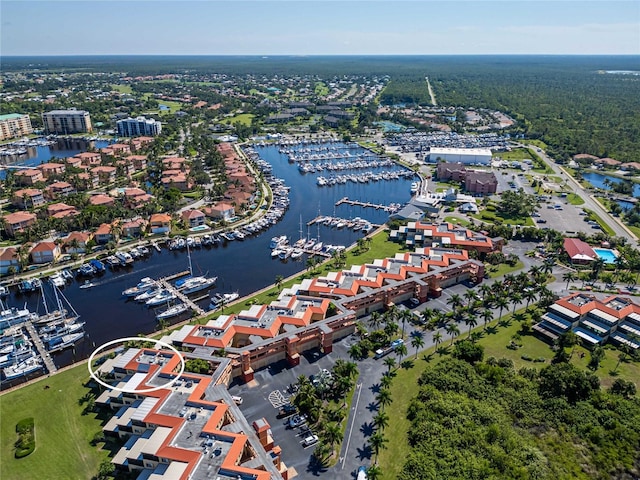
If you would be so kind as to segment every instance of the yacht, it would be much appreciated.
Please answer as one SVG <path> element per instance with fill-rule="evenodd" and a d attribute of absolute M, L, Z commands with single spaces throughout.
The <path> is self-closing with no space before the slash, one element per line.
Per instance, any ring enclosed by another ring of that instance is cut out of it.
<path fill-rule="evenodd" d="M 221 307 L 224 303 L 225 306 L 240 297 L 238 292 L 233 292 L 231 293 L 217 294 L 211 298 L 211 301 L 209 307 L 210 310 L 214 310 Z"/>
<path fill-rule="evenodd" d="M 41 280 L 37 278 L 31 279 L 24 279 L 18 284 L 18 288 L 21 293 L 27 293 L 35 291 L 41 288 L 42 284 Z"/>
<path fill-rule="evenodd" d="M 123 266 L 127 265 L 132 264 L 134 260 L 132 256 L 127 252 L 118 252 L 114 255 L 119 259 L 121 265 Z"/>
<path fill-rule="evenodd" d="M 62 287 L 66 285 L 66 281 L 64 277 L 61 272 L 56 272 L 49 277 L 49 281 L 54 285 L 57 287 Z"/>
<path fill-rule="evenodd" d="M 214 285 L 217 280 L 217 277 L 208 277 L 201 276 L 197 277 L 193 277 L 185 281 L 183 285 L 184 290 L 181 292 L 186 295 L 210 288 Z"/>
<path fill-rule="evenodd" d="M 8 295 L 9 293 L 9 289 L 7 286 L 1 285 L 0 286 L 0 297 L 4 297 Z"/>
<path fill-rule="evenodd" d="M 85 280 L 85 282 L 78 288 L 83 289 L 87 289 L 92 288 L 97 285 L 95 284 L 89 280 Z"/>
<path fill-rule="evenodd" d="M 104 264 L 104 263 L 99 260 L 95 259 L 90 259 L 89 264 L 94 268 L 95 272 L 100 273 L 105 272 L 106 268 Z"/>
<path fill-rule="evenodd" d="M 86 263 L 81 266 L 78 270 L 78 275 L 88 276 L 92 276 L 96 273 L 96 269 L 89 263 Z"/>
<path fill-rule="evenodd" d="M 14 325 L 22 323 L 28 320 L 33 320 L 37 318 L 37 314 L 33 313 L 26 308 L 19 309 L 14 307 L 6 308 L 3 303 L 0 302 L 0 329 L 5 329 Z"/>
<path fill-rule="evenodd" d="M 37 371 L 42 368 L 41 361 L 35 354 L 33 356 L 13 365 L 4 368 L 3 373 L 6 380 L 11 380 Z"/>
<path fill-rule="evenodd" d="M 160 293 L 160 289 L 156 286 L 151 286 L 151 287 L 135 296 L 134 299 L 135 301 L 146 302 L 146 301 Z"/>
<path fill-rule="evenodd" d="M 145 301 L 146 305 L 150 307 L 160 305 L 174 299 L 176 295 L 169 290 L 163 289 L 158 292 L 157 294 Z"/>
<path fill-rule="evenodd" d="M 303 254 L 304 253 L 302 249 L 300 248 L 294 248 L 292 252 L 291 253 L 291 258 L 295 259 L 300 258 Z"/>
<path fill-rule="evenodd" d="M 277 248 L 279 246 L 288 243 L 288 241 L 286 235 L 281 235 L 283 236 L 276 236 L 271 239 L 270 246 L 271 249 Z"/>
<path fill-rule="evenodd" d="M 182 303 L 177 304 L 168 308 L 162 312 L 156 315 L 156 319 L 160 320 L 170 318 L 181 314 L 187 311 L 190 307 L 186 304 Z"/>
<path fill-rule="evenodd" d="M 134 297 L 140 294 L 145 292 L 156 285 L 156 281 L 150 277 L 145 277 L 140 280 L 140 282 L 135 286 L 127 289 L 122 292 L 122 295 L 128 297 Z"/>

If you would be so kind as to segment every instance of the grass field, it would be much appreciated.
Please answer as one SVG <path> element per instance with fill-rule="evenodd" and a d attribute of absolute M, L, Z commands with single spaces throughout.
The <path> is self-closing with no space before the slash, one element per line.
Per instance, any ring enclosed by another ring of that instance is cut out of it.
<path fill-rule="evenodd" d="M 321 96 L 325 96 L 329 94 L 329 87 L 323 82 L 319 82 L 315 84 L 315 86 L 314 91 L 315 95 Z"/>
<path fill-rule="evenodd" d="M 89 445 L 93 437 L 101 428 L 102 424 L 94 412 L 83 416 L 84 405 L 78 401 L 91 390 L 82 385 L 90 378 L 85 365 L 80 365 L 0 397 L 0 428 L 1 448 L 0 477 L 4 480 L 30 480 L 50 478 L 89 479 L 97 473 L 100 462 L 108 457 L 109 451 Z M 36 449 L 32 454 L 21 459 L 15 459 L 13 453 L 13 445 L 16 439 L 15 427 L 17 422 L 25 417 L 33 417 L 35 421 Z"/>
<path fill-rule="evenodd" d="M 111 88 L 116 91 L 117 91 L 121 93 L 130 94 L 134 93 L 130 85 L 129 85 L 110 84 Z"/>
<path fill-rule="evenodd" d="M 518 148 L 509 151 L 503 152 L 495 152 L 492 157 L 500 158 L 504 160 L 518 161 L 527 159 L 530 160 L 535 160 L 527 148 Z"/>
<path fill-rule="evenodd" d="M 250 114 L 241 114 L 233 117 L 226 118 L 219 123 L 221 123 L 229 125 L 236 123 L 240 123 L 247 126 L 251 125 L 251 122 L 254 117 L 254 115 Z"/>
<path fill-rule="evenodd" d="M 583 199 L 578 195 L 574 193 L 572 193 L 567 196 L 567 201 L 572 205 L 582 205 L 585 203 Z"/>
<path fill-rule="evenodd" d="M 519 261 L 513 266 L 506 264 L 501 264 L 494 266 L 490 265 L 487 269 L 490 278 L 495 278 L 523 269 L 524 265 L 522 261 Z"/>
<path fill-rule="evenodd" d="M 443 219 L 447 222 L 454 224 L 458 224 L 462 226 L 466 227 L 471 224 L 470 223 L 470 222 L 460 217 L 452 216 L 447 216 Z"/>

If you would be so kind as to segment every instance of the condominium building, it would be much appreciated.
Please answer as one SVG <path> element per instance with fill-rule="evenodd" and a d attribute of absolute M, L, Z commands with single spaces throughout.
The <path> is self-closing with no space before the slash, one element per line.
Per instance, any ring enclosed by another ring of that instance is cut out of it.
<path fill-rule="evenodd" d="M 0 115 L 0 140 L 4 140 L 24 136 L 33 133 L 33 128 L 29 116 L 25 114 L 6 114 L 4 115 Z"/>
<path fill-rule="evenodd" d="M 42 114 L 45 131 L 51 134 L 62 134 L 85 133 L 92 132 L 92 127 L 90 115 L 87 111 L 77 110 L 56 110 Z"/>
<path fill-rule="evenodd" d="M 161 122 L 153 119 L 148 119 L 143 116 L 138 116 L 140 117 L 120 120 L 116 122 L 118 135 L 122 137 L 156 136 L 161 133 Z"/>

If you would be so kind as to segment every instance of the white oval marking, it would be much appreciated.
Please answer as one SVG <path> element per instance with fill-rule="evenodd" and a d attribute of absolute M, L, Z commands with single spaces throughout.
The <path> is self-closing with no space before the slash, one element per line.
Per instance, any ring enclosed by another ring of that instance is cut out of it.
<path fill-rule="evenodd" d="M 173 346 L 165 342 L 158 340 L 145 337 L 125 337 L 110 341 L 100 346 L 92 353 L 88 360 L 88 370 L 92 378 L 101 385 L 111 390 L 127 393 L 134 393 L 139 394 L 152 392 L 170 387 L 183 375 L 185 368 L 185 360 L 182 354 Z M 97 353 L 112 345 L 119 344 L 127 341 L 138 341 L 151 342 L 166 347 L 177 355 L 180 360 L 180 370 L 173 379 L 162 385 L 157 387 L 142 389 L 128 389 L 116 387 L 103 381 L 96 375 L 92 369 L 92 362 Z"/>

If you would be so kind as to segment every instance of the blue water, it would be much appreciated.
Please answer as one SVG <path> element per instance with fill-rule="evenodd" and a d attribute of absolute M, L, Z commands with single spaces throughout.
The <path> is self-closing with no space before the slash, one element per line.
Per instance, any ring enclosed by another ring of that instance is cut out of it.
<path fill-rule="evenodd" d="M 617 177 L 608 176 L 600 173 L 594 172 L 583 172 L 581 176 L 595 187 L 600 188 L 606 190 L 610 190 L 612 189 L 603 182 L 607 179 L 614 183 L 621 183 L 624 181 Z M 640 197 L 640 184 L 634 182 L 633 196 Z"/>
<path fill-rule="evenodd" d="M 163 104 L 159 104 L 159 108 L 161 111 L 165 111 L 170 110 L 170 106 L 169 108 L 168 106 Z"/>
<path fill-rule="evenodd" d="M 395 123 L 388 121 L 381 121 L 377 122 L 374 122 L 375 125 L 378 125 L 383 127 L 384 132 L 401 132 L 405 131 L 407 127 L 403 125 Z"/>
<path fill-rule="evenodd" d="M 335 202 L 343 197 L 376 203 L 404 203 L 410 199 L 410 185 L 414 178 L 358 184 L 350 183 L 329 187 L 317 187 L 316 182 L 317 174 L 300 175 L 297 165 L 289 163 L 286 155 L 280 154 L 276 146 L 256 147 L 257 152 L 273 165 L 273 173 L 291 187 L 290 196 L 291 206 L 279 223 L 258 235 L 209 249 L 193 249 L 191 255 L 194 272 L 218 276 L 215 292 L 237 291 L 244 296 L 273 283 L 277 275 L 288 276 L 306 269 L 306 255 L 297 261 L 291 260 L 284 262 L 270 257 L 269 242 L 274 235 L 287 235 L 293 242 L 300 237 L 300 217 L 303 224 L 303 236 L 318 237 L 325 244 L 350 245 L 362 237 L 362 233 L 344 229 L 338 230 L 316 225 L 307 228 L 306 223 L 318 215 L 335 215 L 344 218 L 360 217 L 375 223 L 384 223 L 389 215 L 382 211 L 344 205 L 335 208 Z M 145 260 L 136 260 L 134 267 L 106 272 L 92 281 L 98 286 L 87 290 L 78 289 L 82 282 L 74 281 L 62 291 L 86 323 L 85 328 L 90 337 L 76 347 L 75 358 L 83 358 L 93 352 L 93 346 L 118 338 L 153 332 L 157 324 L 153 310 L 131 300 L 126 300 L 120 295 L 123 290 L 134 285 L 144 276 L 159 277 L 169 275 L 188 268 L 187 252 L 163 250 L 159 253 L 152 249 L 152 254 Z M 42 303 L 36 294 L 22 295 L 12 292 L 7 303 L 12 306 L 27 305 L 43 313 Z M 61 365 L 71 362 L 74 358 L 73 352 L 67 351 L 56 357 L 55 362 Z M 205 309 L 209 302 L 207 298 L 200 303 Z M 353 155 L 363 150 L 352 149 Z M 49 292 L 49 305 L 53 295 Z"/>
<path fill-rule="evenodd" d="M 614 264 L 617 258 L 617 257 L 616 253 L 612 250 L 610 249 L 598 248 L 593 248 L 593 249 L 597 256 L 605 261 L 605 263 Z"/>

